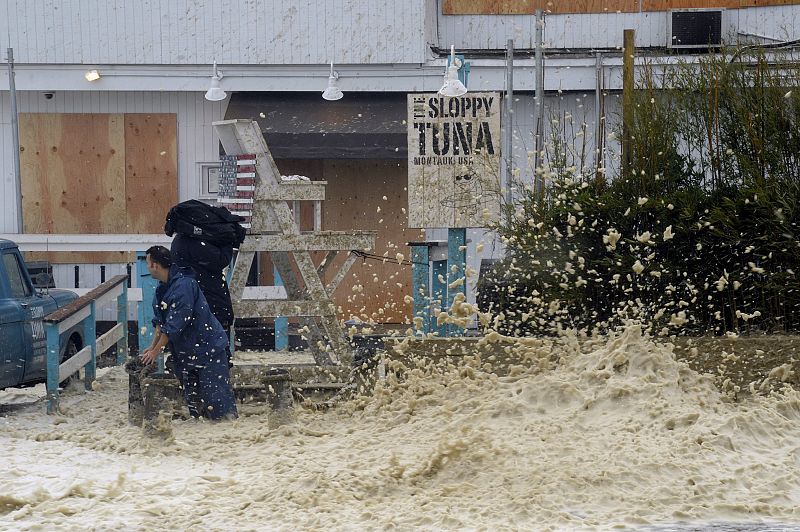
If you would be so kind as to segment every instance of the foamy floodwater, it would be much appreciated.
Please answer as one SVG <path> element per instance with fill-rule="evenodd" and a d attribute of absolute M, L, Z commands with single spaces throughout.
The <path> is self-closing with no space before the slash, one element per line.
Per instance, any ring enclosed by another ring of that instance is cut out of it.
<path fill-rule="evenodd" d="M 737 530 L 735 523 L 750 523 L 749 530 L 780 522 L 785 530 L 800 522 L 800 394 L 792 390 L 733 403 L 710 382 L 674 359 L 669 347 L 653 344 L 632 327 L 612 340 L 541 342 L 528 350 L 533 371 L 517 367 L 506 378 L 464 367 L 436 374 L 414 369 L 397 382 L 392 373 L 371 398 L 360 398 L 328 411 L 301 410 L 293 425 L 271 429 L 265 410 L 243 407 L 240 420 L 228 424 L 173 421 L 173 442 L 147 437 L 127 423 L 127 376 L 119 367 L 102 376 L 94 393 L 65 398 L 66 416 L 47 417 L 40 403 L 0 418 L 3 466 L 0 470 L 0 529 L 27 530 L 116 529 L 120 530 L 477 529 L 594 529 L 621 526 L 653 530 L 721 523 L 721 530 Z"/>

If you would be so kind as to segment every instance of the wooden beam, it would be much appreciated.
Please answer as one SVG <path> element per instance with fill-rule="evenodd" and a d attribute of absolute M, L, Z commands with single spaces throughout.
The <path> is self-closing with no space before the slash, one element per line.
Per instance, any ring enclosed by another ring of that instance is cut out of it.
<path fill-rule="evenodd" d="M 162 245 L 169 248 L 173 237 L 168 237 L 162 233 L 158 234 L 38 234 L 26 233 L 24 234 L 0 234 L 0 238 L 10 240 L 17 244 L 20 250 L 24 252 L 40 251 L 53 252 L 92 252 L 125 251 L 129 252 L 144 251 L 152 245 Z"/>
<path fill-rule="evenodd" d="M 333 294 L 350 269 L 357 259 L 357 255 L 352 253 L 351 253 L 340 267 L 338 271 L 330 283 L 327 284 L 325 289 L 329 296 L 333 298 Z"/>
<path fill-rule="evenodd" d="M 96 352 L 98 356 L 114 345 L 116 343 L 123 337 L 123 323 L 118 323 L 114 327 L 96 339 Z"/>
<path fill-rule="evenodd" d="M 47 323 L 61 323 L 77 313 L 80 310 L 86 307 L 94 300 L 99 298 L 109 292 L 122 283 L 127 281 L 127 275 L 118 275 L 103 283 L 84 295 L 79 297 L 67 305 L 51 313 L 44 317 L 43 321 Z"/>
<path fill-rule="evenodd" d="M 372 249 L 375 232 L 365 231 L 347 233 L 343 232 L 322 232 L 309 234 L 289 235 L 249 235 L 241 246 L 239 251 L 264 251 L 287 252 L 298 250 L 317 251 L 339 250 L 343 251 Z"/>
<path fill-rule="evenodd" d="M 257 301 L 239 300 L 234 302 L 235 313 L 237 317 L 272 317 L 280 316 L 293 317 L 309 317 L 320 316 L 325 313 L 333 314 L 335 310 L 332 303 L 326 304 L 315 301 L 305 300 L 296 301 L 282 300 L 263 300 Z"/>
<path fill-rule="evenodd" d="M 91 316 L 91 307 L 87 305 L 79 309 L 75 312 L 65 317 L 60 321 L 56 322 L 57 324 L 58 333 L 60 334 L 68 330 L 74 326 L 82 322 L 87 317 Z M 47 322 L 47 316 L 43 321 Z"/>
<path fill-rule="evenodd" d="M 328 252 L 320 263 L 317 268 L 317 272 L 320 278 L 324 278 L 326 272 L 337 255 L 338 251 L 333 250 Z"/>
<path fill-rule="evenodd" d="M 127 280 L 127 276 L 118 276 L 123 278 L 124 281 L 114 286 L 103 294 L 96 296 L 95 300 L 96 306 L 101 306 L 108 303 L 112 300 L 116 300 L 123 292 L 123 288 L 124 284 Z"/>
<path fill-rule="evenodd" d="M 283 300 L 288 299 L 286 288 L 283 286 L 246 286 L 241 299 L 245 301 L 256 300 Z"/>
<path fill-rule="evenodd" d="M 288 181 L 277 185 L 269 184 L 263 186 L 263 190 L 266 195 L 264 199 L 289 201 L 293 200 L 308 201 L 323 201 L 325 198 L 325 186 L 328 182 L 312 181 Z"/>
<path fill-rule="evenodd" d="M 142 292 L 142 288 L 127 288 L 127 299 L 129 304 L 133 302 L 141 302 L 143 299 Z M 63 289 L 77 294 L 78 296 L 82 296 L 90 292 L 93 289 L 85 288 L 65 288 Z"/>
<path fill-rule="evenodd" d="M 59 366 L 59 383 L 64 381 L 68 377 L 73 374 L 90 361 L 92 357 L 91 345 L 87 345 L 82 349 Z"/>
<path fill-rule="evenodd" d="M 270 253 L 275 268 L 279 272 L 288 297 L 293 300 L 304 300 L 308 293 L 300 282 L 304 276 L 301 270 L 299 278 L 291 265 L 291 261 L 288 252 Z M 318 364 L 323 365 L 330 365 L 332 361 L 330 355 L 323 351 L 315 341 L 321 341 L 323 337 L 322 332 L 314 318 L 307 316 L 300 316 L 298 320 L 300 325 L 308 329 L 309 348 Z M 328 308 L 333 309 L 333 305 L 327 300 L 319 303 L 325 303 Z M 293 253 L 295 260 L 305 252 Z M 282 314 L 281 317 L 288 317 L 292 314 Z"/>

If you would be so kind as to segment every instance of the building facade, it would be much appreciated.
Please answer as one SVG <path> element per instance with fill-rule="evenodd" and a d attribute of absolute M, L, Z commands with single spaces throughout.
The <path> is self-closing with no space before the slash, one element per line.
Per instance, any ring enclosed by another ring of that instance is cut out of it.
<path fill-rule="evenodd" d="M 506 93 L 505 49 L 510 38 L 515 48 L 512 112 L 501 126 L 513 128 L 512 162 L 521 183 L 532 183 L 531 152 L 534 146 L 536 7 L 545 8 L 543 36 L 546 137 L 554 123 L 580 129 L 585 163 L 613 167 L 619 150 L 612 141 L 597 155 L 595 138 L 611 134 L 610 117 L 619 114 L 623 30 L 634 29 L 640 54 L 665 60 L 692 51 L 672 49 L 676 33 L 672 11 L 702 8 L 718 12 L 719 41 L 727 45 L 787 43 L 800 39 L 800 6 L 787 1 L 631 0 L 540 2 L 498 2 L 487 0 L 389 0 L 257 1 L 235 0 L 0 0 L 0 42 L 13 49 L 20 129 L 22 201 L 17 198 L 7 71 L 0 72 L 0 232 L 160 233 L 168 206 L 190 198 L 214 199 L 214 166 L 221 152 L 211 122 L 228 118 L 258 119 L 281 172 L 328 181 L 322 229 L 377 229 L 376 256 L 409 256 L 407 241 L 447 239 L 442 228 L 408 229 L 407 94 L 436 92 L 440 88 L 451 44 L 469 64 L 468 88 L 472 91 Z M 401 323 L 410 317 L 410 267 L 390 261 L 373 260 L 357 265 L 336 294 L 344 319 L 353 316 Z M 81 264 L 82 286 L 96 284 L 101 263 L 111 275 L 124 270 L 128 255 L 111 253 L 54 258 L 57 285 L 74 285 L 74 264 Z M 481 259 L 501 256 L 503 248 L 481 229 L 469 229 L 468 266 L 477 271 Z M 214 103 L 203 98 L 216 60 L 228 98 Z M 345 97 L 337 101 L 322 100 L 332 62 Z M 89 82 L 89 71 L 97 71 L 99 78 Z M 268 278 L 271 270 L 264 264 L 262 274 Z M 17 226 L 21 211 L 25 227 Z"/>

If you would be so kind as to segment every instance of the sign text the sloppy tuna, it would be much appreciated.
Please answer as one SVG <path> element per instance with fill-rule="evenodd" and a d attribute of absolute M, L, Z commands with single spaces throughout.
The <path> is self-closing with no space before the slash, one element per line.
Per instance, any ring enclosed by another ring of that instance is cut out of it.
<path fill-rule="evenodd" d="M 413 128 L 417 132 L 418 140 L 417 156 L 413 158 L 413 164 L 424 165 L 452 164 L 452 162 L 443 162 L 440 157 L 454 156 L 462 156 L 455 160 L 460 164 L 473 164 L 472 155 L 476 153 L 495 154 L 495 150 L 489 120 L 494 111 L 495 97 L 480 97 L 440 98 L 415 99 Z M 476 121 L 479 116 L 484 120 Z M 451 157 L 445 160 L 454 161 Z M 430 152 L 427 145 L 431 146 Z"/>

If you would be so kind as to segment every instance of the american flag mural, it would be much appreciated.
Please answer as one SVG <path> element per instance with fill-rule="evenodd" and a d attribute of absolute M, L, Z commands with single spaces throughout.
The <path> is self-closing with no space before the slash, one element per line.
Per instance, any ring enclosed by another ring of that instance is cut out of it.
<path fill-rule="evenodd" d="M 243 226 L 249 229 L 251 225 L 251 220 L 256 184 L 256 156 L 252 154 L 242 154 L 233 156 L 225 155 L 220 157 L 221 165 L 218 194 L 218 204 L 225 207 L 234 214 L 244 217 Z"/>

